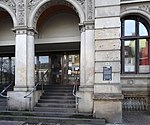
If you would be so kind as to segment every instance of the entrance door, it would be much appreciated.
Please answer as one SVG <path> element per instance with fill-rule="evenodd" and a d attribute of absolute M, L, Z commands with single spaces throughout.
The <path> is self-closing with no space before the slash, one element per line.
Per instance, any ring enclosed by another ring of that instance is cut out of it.
<path fill-rule="evenodd" d="M 44 75 L 44 79 L 43 80 L 44 84 L 59 84 L 68 85 L 72 85 L 75 80 L 79 83 L 80 80 L 79 77 L 80 72 L 79 71 L 79 54 L 55 54 L 49 53 L 48 55 L 36 56 L 35 65 L 36 69 L 35 71 L 36 77 L 36 81 L 40 81 L 43 75 Z"/>

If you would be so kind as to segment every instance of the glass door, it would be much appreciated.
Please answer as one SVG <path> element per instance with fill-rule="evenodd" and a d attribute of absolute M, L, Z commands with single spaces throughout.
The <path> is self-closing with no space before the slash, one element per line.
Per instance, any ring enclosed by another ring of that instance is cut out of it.
<path fill-rule="evenodd" d="M 35 59 L 35 81 L 38 82 L 42 80 L 43 83 L 45 84 L 49 84 L 49 79 L 50 65 L 50 61 L 49 56 L 36 56 Z"/>
<path fill-rule="evenodd" d="M 79 54 L 55 54 L 49 53 L 48 55 L 38 56 L 35 57 L 35 70 L 36 82 L 40 81 L 43 75 L 46 73 L 46 75 L 45 75 L 43 80 L 44 84 L 59 84 L 68 85 L 72 85 L 75 80 L 79 85 L 80 77 L 79 78 L 80 74 L 80 58 Z M 47 72 L 48 69 L 48 73 L 45 72 Z"/>
<path fill-rule="evenodd" d="M 15 57 L 0 57 L 0 86 L 2 86 L 2 88 L 8 86 L 10 83 L 15 81 Z"/>
<path fill-rule="evenodd" d="M 80 80 L 80 67 L 79 69 L 80 65 L 80 59 L 79 54 L 65 54 L 67 55 L 63 55 L 62 62 L 62 84 L 72 85 L 74 81 L 75 82 L 78 84 L 79 84 Z"/>

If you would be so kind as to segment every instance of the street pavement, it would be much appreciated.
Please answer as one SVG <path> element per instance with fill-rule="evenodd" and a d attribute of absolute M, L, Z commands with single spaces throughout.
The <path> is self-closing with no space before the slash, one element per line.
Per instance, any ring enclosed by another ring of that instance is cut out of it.
<path fill-rule="evenodd" d="M 137 112 L 139 111 L 133 112 L 130 111 L 126 112 L 124 110 L 123 115 L 123 123 L 121 124 L 116 123 L 112 124 L 105 124 L 108 125 L 150 125 L 150 112 Z"/>

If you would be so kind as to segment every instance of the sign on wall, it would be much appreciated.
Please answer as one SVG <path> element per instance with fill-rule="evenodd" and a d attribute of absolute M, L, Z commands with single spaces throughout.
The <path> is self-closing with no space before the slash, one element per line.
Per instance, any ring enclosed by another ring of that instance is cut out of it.
<path fill-rule="evenodd" d="M 103 69 L 103 80 L 106 81 L 111 81 L 112 79 L 112 67 L 110 66 L 104 66 Z"/>

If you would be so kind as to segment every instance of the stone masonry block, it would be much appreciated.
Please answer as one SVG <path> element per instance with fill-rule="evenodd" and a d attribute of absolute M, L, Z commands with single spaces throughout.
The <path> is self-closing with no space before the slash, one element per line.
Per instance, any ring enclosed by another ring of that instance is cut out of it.
<path fill-rule="evenodd" d="M 120 17 L 111 17 L 109 18 L 103 18 L 95 19 L 95 28 L 109 28 L 120 27 Z"/>
<path fill-rule="evenodd" d="M 95 43 L 95 49 L 98 50 L 111 50 L 120 49 L 121 45 L 121 41 L 119 39 L 116 39 L 112 40 L 96 40 Z"/>
<path fill-rule="evenodd" d="M 105 62 L 110 61 L 119 61 L 120 59 L 120 51 L 119 50 L 117 51 L 96 51 L 95 54 L 95 61 L 107 61 Z"/>
<path fill-rule="evenodd" d="M 120 73 L 112 73 L 112 80 L 108 81 L 106 80 L 105 82 L 103 79 L 103 73 L 96 73 L 95 76 L 95 83 L 120 83 Z"/>
<path fill-rule="evenodd" d="M 95 0 L 95 5 L 96 7 L 105 6 L 118 5 L 120 4 L 120 0 Z"/>
<path fill-rule="evenodd" d="M 102 117 L 106 119 L 107 122 L 112 123 L 122 123 L 122 104 L 120 100 L 116 101 L 111 100 L 105 101 L 99 100 L 95 100 L 94 103 L 94 113 L 97 119 L 98 118 L 102 118 Z"/>
<path fill-rule="evenodd" d="M 111 16 L 115 17 L 113 16 L 119 16 L 120 14 L 120 6 L 108 6 L 110 7 L 105 7 L 95 8 L 95 16 L 96 18 L 105 17 L 113 17 Z"/>
<path fill-rule="evenodd" d="M 97 72 L 102 73 L 103 71 L 103 67 L 106 66 L 112 66 L 112 72 L 120 72 L 120 62 L 119 61 L 117 62 L 106 62 L 108 63 L 104 62 L 96 62 L 95 65 L 95 72 L 96 72 L 99 73 Z"/>
<path fill-rule="evenodd" d="M 116 38 L 120 39 L 120 28 L 112 28 L 110 29 L 103 29 L 95 30 L 95 39 L 107 39 L 105 40 L 112 39 L 118 39 Z"/>
<path fill-rule="evenodd" d="M 101 84 L 103 85 L 99 84 L 95 84 L 97 85 L 94 85 L 94 93 L 121 93 L 121 86 L 117 84 L 116 85 L 112 84 Z"/>

